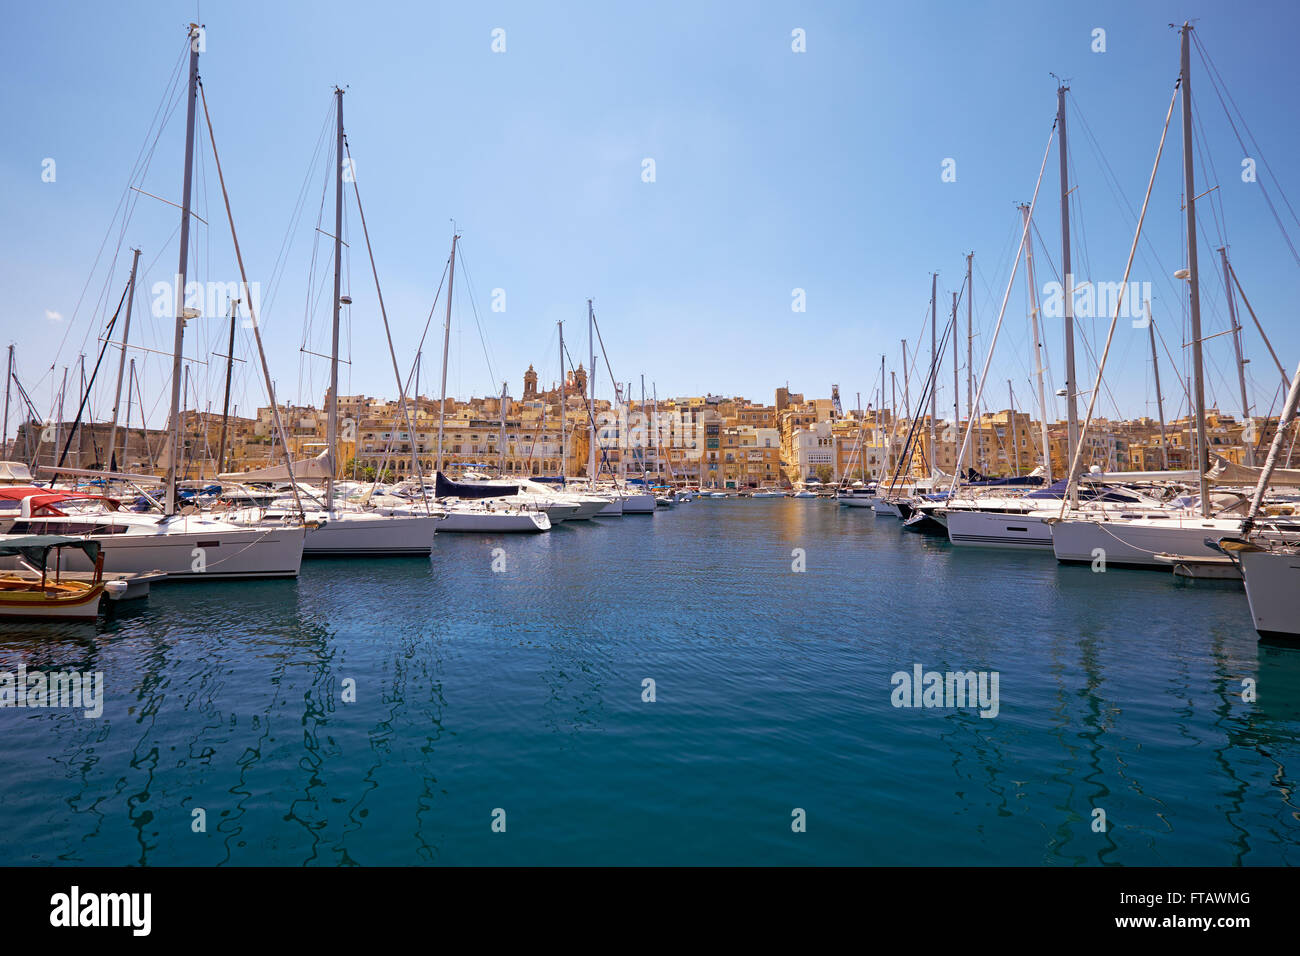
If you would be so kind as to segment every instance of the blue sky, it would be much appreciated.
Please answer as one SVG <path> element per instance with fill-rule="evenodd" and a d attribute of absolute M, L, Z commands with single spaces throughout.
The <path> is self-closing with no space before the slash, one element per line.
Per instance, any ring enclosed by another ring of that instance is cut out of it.
<path fill-rule="evenodd" d="M 1294 63 L 1286 42 L 1300 24 L 1300 10 L 1286 3 L 712 4 L 131 3 L 24 5 L 8 10 L 0 159 L 0 336 L 17 346 L 19 376 L 45 414 L 65 365 L 75 388 L 79 353 L 92 365 L 102 330 L 123 289 L 134 245 L 144 250 L 133 343 L 170 352 L 171 319 L 148 316 L 151 285 L 175 271 L 177 211 L 140 196 L 124 229 L 118 207 L 129 184 L 178 202 L 185 115 L 177 110 L 161 132 L 147 174 L 129 177 L 196 14 L 208 31 L 200 65 L 250 279 L 263 284 L 263 324 L 279 398 L 320 403 L 327 364 L 299 350 L 328 351 L 328 242 L 320 239 L 310 302 L 308 285 L 328 156 L 312 154 L 329 117 L 333 85 L 346 84 L 345 121 L 399 357 L 409 365 L 434 300 L 455 221 L 464 238 L 454 306 L 449 390 L 459 397 L 496 391 L 505 377 L 516 395 L 529 362 L 547 383 L 558 375 L 556 321 L 562 319 L 573 358 L 586 355 L 585 298 L 593 297 L 615 374 L 668 394 L 735 393 L 770 402 L 778 385 L 822 397 L 838 382 L 847 405 L 876 389 L 882 352 L 898 371 L 903 336 L 927 351 L 930 272 L 938 270 L 941 315 L 963 278 L 965 252 L 975 251 L 976 360 L 981 368 L 1020 236 L 1017 203 L 1030 199 L 1056 108 L 1054 72 L 1070 80 L 1076 276 L 1120 281 L 1178 67 L 1178 35 L 1167 24 L 1190 17 L 1277 180 L 1258 162 L 1259 177 L 1295 238 L 1300 232 L 1282 197 L 1300 206 Z M 1219 187 L 1199 203 L 1205 335 L 1229 327 L 1215 250 L 1224 234 L 1246 292 L 1290 373 L 1300 341 L 1293 315 L 1300 271 L 1266 205 L 1261 184 L 1241 182 L 1242 152 L 1194 50 L 1199 191 Z M 1182 265 L 1181 138 L 1176 109 L 1132 280 L 1151 282 L 1156 320 L 1171 354 L 1185 368 L 1186 292 L 1170 275 Z M 341 391 L 393 396 L 396 392 L 355 207 L 348 208 L 345 284 L 354 300 L 345 329 Z M 196 178 L 192 279 L 221 282 L 238 279 L 206 135 Z M 1099 412 L 1154 415 L 1147 333 L 1120 320 Z M 985 407 L 1006 407 L 1008 377 L 1023 408 L 1033 398 L 1023 266 L 993 359 Z M 220 407 L 225 321 L 219 314 L 190 324 L 193 402 Z M 1051 280 L 1061 250 L 1055 151 L 1038 198 L 1038 285 Z M 1264 413 L 1274 404 L 1280 376 L 1244 311 L 1251 401 Z M 1208 395 L 1227 410 L 1239 411 L 1231 339 L 1207 342 Z M 170 359 L 134 350 L 152 423 L 163 423 Z M 1109 319 L 1081 320 L 1080 379 L 1086 388 Z M 426 342 L 420 391 L 437 394 L 442 305 Z M 267 400 L 252 363 L 239 366 L 234 391 L 241 412 Z M 1161 370 L 1170 418 L 1186 407 L 1163 349 Z M 1045 329 L 1054 384 L 1064 377 L 1059 321 Z M 109 412 L 115 352 L 93 394 L 97 418 Z M 944 366 L 938 403 L 952 405 L 951 369 Z M 791 51 L 793 29 L 806 31 L 806 53 Z M 806 312 L 791 311 L 793 289 L 805 289 Z M 505 312 L 492 312 L 492 289 L 505 289 Z M 493 29 L 505 30 L 506 52 L 491 51 Z M 1105 29 L 1106 52 L 1092 52 L 1094 28 Z M 332 189 L 319 225 L 333 230 Z M 44 159 L 55 160 L 55 182 L 42 181 Z M 655 182 L 642 181 L 644 159 L 655 160 Z M 955 160 L 956 182 L 940 178 L 947 158 Z M 236 354 L 253 357 L 242 330 Z"/>

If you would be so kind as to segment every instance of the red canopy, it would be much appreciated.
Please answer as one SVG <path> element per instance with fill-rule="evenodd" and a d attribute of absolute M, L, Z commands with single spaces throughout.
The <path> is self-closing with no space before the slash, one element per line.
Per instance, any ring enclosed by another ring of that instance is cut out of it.
<path fill-rule="evenodd" d="M 108 497 L 26 486 L 0 486 L 0 500 L 16 501 L 31 498 L 31 514 L 36 515 L 39 511 L 48 509 L 51 514 L 58 515 L 62 513 L 52 506 L 68 501 L 94 500 L 104 502 L 109 510 L 116 511 L 120 506 L 120 501 Z"/>

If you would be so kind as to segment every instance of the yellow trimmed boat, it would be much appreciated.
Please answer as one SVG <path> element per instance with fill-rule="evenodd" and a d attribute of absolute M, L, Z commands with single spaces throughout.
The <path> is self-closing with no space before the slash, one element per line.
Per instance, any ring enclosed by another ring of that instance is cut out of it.
<path fill-rule="evenodd" d="M 0 535 L 0 556 L 18 556 L 30 570 L 26 572 L 0 572 L 0 618 L 31 618 L 69 620 L 93 620 L 97 617 L 108 586 L 103 580 L 103 554 L 98 542 L 74 537 L 51 535 Z M 63 548 L 74 548 L 82 551 L 95 564 L 91 581 L 62 579 L 58 554 Z M 56 552 L 55 567 L 52 578 L 47 569 L 47 560 L 51 551 Z"/>

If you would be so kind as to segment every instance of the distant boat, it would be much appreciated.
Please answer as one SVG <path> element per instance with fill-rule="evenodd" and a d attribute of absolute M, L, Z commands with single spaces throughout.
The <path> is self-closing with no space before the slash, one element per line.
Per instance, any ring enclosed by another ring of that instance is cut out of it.
<path fill-rule="evenodd" d="M 438 532 L 537 533 L 550 531 L 552 523 L 545 510 L 528 509 L 505 503 L 502 499 L 516 492 L 516 488 L 499 485 L 450 481 L 439 472 L 434 476 L 437 495 L 437 510 L 443 516 L 436 526 Z"/>
<path fill-rule="evenodd" d="M 836 495 L 837 500 L 842 507 L 873 508 L 879 499 L 875 487 L 856 480 L 848 487 L 839 489 Z"/>
<path fill-rule="evenodd" d="M 546 513 L 538 511 L 522 511 L 512 508 L 496 507 L 490 502 L 460 502 L 452 500 L 440 503 L 440 510 L 444 516 L 436 526 L 438 533 L 455 532 L 484 533 L 538 533 L 550 531 L 551 523 Z"/>

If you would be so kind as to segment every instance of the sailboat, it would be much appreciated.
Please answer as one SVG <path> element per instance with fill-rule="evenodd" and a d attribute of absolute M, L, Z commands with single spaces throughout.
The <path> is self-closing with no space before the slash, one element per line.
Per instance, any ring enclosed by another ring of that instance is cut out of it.
<path fill-rule="evenodd" d="M 344 506 L 335 495 L 338 442 L 338 379 L 340 316 L 341 307 L 352 300 L 341 291 L 344 151 L 343 89 L 335 88 L 336 122 L 334 258 L 329 401 L 327 412 L 327 448 L 325 453 L 323 510 L 305 513 L 305 519 L 316 525 L 307 536 L 303 554 L 310 557 L 370 555 L 375 556 L 424 556 L 431 552 L 434 533 L 441 521 L 441 517 L 426 508 L 422 514 L 417 506 L 400 510 Z M 285 475 L 283 480 L 293 480 L 296 476 Z"/>
<path fill-rule="evenodd" d="M 596 328 L 593 300 L 588 298 L 588 316 L 590 368 L 588 376 L 589 394 L 589 455 L 587 493 L 608 497 L 609 502 L 599 515 L 603 517 L 617 517 L 630 514 L 654 514 L 657 508 L 656 496 L 642 483 L 636 488 L 630 487 L 626 474 L 626 448 L 619 450 L 619 474 L 606 481 L 600 481 L 596 450 L 598 444 L 595 412 L 596 366 L 595 356 Z M 622 386 L 614 382 L 615 405 L 624 410 Z M 608 368 L 609 360 L 602 343 L 602 351 Z"/>
<path fill-rule="evenodd" d="M 447 394 L 447 380 L 456 254 L 459 235 L 453 234 L 448 266 L 448 279 L 442 363 L 436 467 L 434 478 L 434 511 L 437 517 L 436 530 L 440 533 L 540 533 L 549 531 L 553 525 L 545 511 L 530 507 L 525 503 L 510 503 L 507 499 L 518 492 L 517 486 L 496 486 L 452 481 L 444 473 L 444 440 Z M 421 496 L 427 493 L 427 488 L 416 485 Z"/>
<path fill-rule="evenodd" d="M 1128 472 L 1103 474 L 1098 466 L 1091 466 L 1088 474 L 1052 483 L 1042 359 L 1039 334 L 1037 289 L 1034 283 L 1032 245 L 1023 246 L 1030 294 L 1036 372 L 1042 421 L 1043 475 L 1049 486 L 1017 495 L 1008 490 L 965 488 L 976 496 L 949 499 L 942 507 L 938 516 L 947 526 L 949 538 L 955 545 L 1055 553 L 1058 533 L 1063 526 L 1105 520 L 1139 520 L 1148 515 L 1169 515 L 1166 499 L 1170 488 L 1198 475 L 1194 472 Z M 1064 330 L 1067 407 L 1067 458 L 1075 463 L 1080 443 L 1074 353 L 1073 289 L 1065 290 Z M 1070 256 L 1068 152 L 1065 87 L 1058 84 L 1057 132 L 1059 142 L 1063 273 L 1071 275 Z M 1022 223 L 1027 233 L 1031 217 L 1030 207 L 1021 205 Z M 1107 562 L 1121 563 L 1109 543 L 1106 547 Z M 1089 564 L 1096 558 L 1091 548 L 1085 554 Z"/>
<path fill-rule="evenodd" d="M 1181 29 L 1180 95 L 1182 116 L 1187 268 L 1176 274 L 1188 281 L 1198 468 L 1199 494 L 1170 510 L 1142 515 L 1067 516 L 1052 523 L 1053 552 L 1061 563 L 1090 563 L 1103 553 L 1108 566 L 1169 570 L 1169 556 L 1216 559 L 1222 555 L 1213 542 L 1241 527 L 1242 518 L 1222 515 L 1212 494 L 1206 426 L 1199 269 L 1197 243 L 1190 63 L 1190 23 L 1184 23 Z M 1278 518 L 1260 526 L 1254 533 L 1259 539 L 1280 540 L 1284 531 L 1300 530 L 1300 526 Z M 1229 511 L 1239 507 L 1240 498 L 1228 499 Z"/>
<path fill-rule="evenodd" d="M 166 453 L 167 474 L 163 516 L 120 512 L 114 499 L 83 503 L 84 509 L 64 512 L 60 506 L 68 500 L 23 499 L 19 519 L 12 528 L 16 533 L 73 535 L 98 544 L 104 572 L 147 572 L 162 570 L 171 578 L 216 579 L 262 577 L 294 577 L 299 573 L 306 531 L 301 523 L 264 528 L 242 527 L 199 514 L 191 505 L 178 510 L 178 477 L 180 454 L 180 406 L 185 323 L 197 314 L 184 306 L 188 261 L 198 76 L 200 26 L 190 23 L 185 41 L 190 50 L 185 151 L 175 296 L 175 318 L 169 430 Z M 84 552 L 65 548 L 60 553 L 60 568 L 93 572 L 95 563 Z"/>
<path fill-rule="evenodd" d="M 1249 511 L 1238 536 L 1218 540 L 1218 548 L 1234 560 L 1242 574 L 1252 618 L 1258 633 L 1265 638 L 1294 641 L 1300 638 L 1300 533 L 1287 539 L 1261 539 L 1251 532 L 1261 510 L 1265 492 L 1277 470 L 1285 437 L 1295 421 L 1300 402 L 1300 365 L 1290 384 L 1288 394 L 1268 456 L 1257 481 Z"/>

